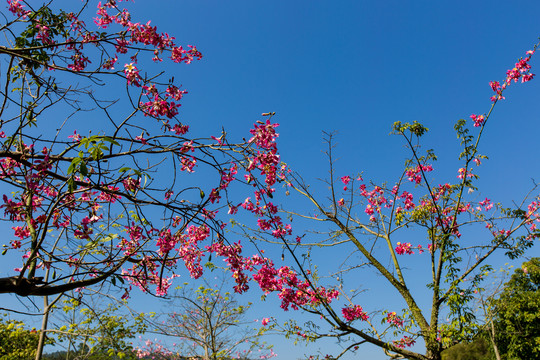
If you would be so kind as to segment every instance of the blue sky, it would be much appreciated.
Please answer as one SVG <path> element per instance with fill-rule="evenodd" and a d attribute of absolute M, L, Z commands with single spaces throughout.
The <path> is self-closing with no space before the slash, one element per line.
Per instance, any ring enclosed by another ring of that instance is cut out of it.
<path fill-rule="evenodd" d="M 396 155 L 403 145 L 399 140 L 388 136 L 393 122 L 418 120 L 431 129 L 431 139 L 444 159 L 446 152 L 454 158 L 456 142 L 452 134 L 454 121 L 489 109 L 491 92 L 488 81 L 502 79 L 507 69 L 534 44 L 540 34 L 534 14 L 540 5 L 533 1 L 521 3 L 519 7 L 500 1 L 453 2 L 409 1 L 366 2 L 362 1 L 298 1 L 274 2 L 162 1 L 160 7 L 134 3 L 135 17 L 138 10 L 162 29 L 175 35 L 180 43 L 197 45 L 205 56 L 202 61 L 177 68 L 178 76 L 190 93 L 185 99 L 181 116 L 195 131 L 215 128 L 218 134 L 222 125 L 234 136 L 242 136 L 261 112 L 275 111 L 280 125 L 280 146 L 283 159 L 296 169 L 311 176 L 321 163 L 322 131 L 338 131 L 343 165 L 350 171 L 367 171 L 371 176 L 385 178 L 386 164 L 402 163 Z M 519 137 L 522 145 L 534 142 L 532 127 L 539 117 L 525 106 L 535 100 L 537 85 L 533 82 L 512 89 L 506 102 L 498 107 L 488 132 L 491 144 Z M 516 169 L 525 168 L 527 162 L 514 148 L 497 146 L 491 156 L 511 156 Z M 506 171 L 498 181 L 509 180 L 514 171 Z"/>
<path fill-rule="evenodd" d="M 147 1 L 139 0 L 130 6 L 135 21 L 150 19 L 160 30 L 176 37 L 179 44 L 195 44 L 204 55 L 204 59 L 190 65 L 166 68 L 190 91 L 183 101 L 180 118 L 190 126 L 194 135 L 220 134 L 222 126 L 226 129 L 231 139 L 249 137 L 248 130 L 262 112 L 275 111 L 279 126 L 281 158 L 311 182 L 326 176 L 326 163 L 321 151 L 324 147 L 322 131 L 337 132 L 338 174 L 364 173 L 365 178 L 378 182 L 395 180 L 407 155 L 399 138 L 388 135 L 393 122 L 418 120 L 431 129 L 425 144 L 435 149 L 441 160 L 435 165 L 441 178 L 455 179 L 459 146 L 453 130 L 455 120 L 488 111 L 491 104 L 489 80 L 503 80 L 506 71 L 533 46 L 540 34 L 538 19 L 540 1 L 524 1 L 516 3 L 504 1 L 304 1 L 241 1 L 177 0 Z M 482 195 L 500 201 L 519 200 L 532 185 L 531 178 L 540 179 L 537 153 L 540 113 L 536 111 L 540 92 L 540 78 L 529 83 L 513 85 L 506 94 L 506 100 L 498 104 L 487 128 L 480 152 L 490 157 L 481 170 Z M 291 342 L 276 337 L 274 341 L 279 359 L 292 359 L 308 351 L 302 346 L 294 347 Z M 364 357 L 377 360 L 386 358 L 381 352 L 367 347 Z M 537 54 L 532 61 L 533 73 L 540 64 Z M 275 313 L 281 317 L 299 315 L 291 312 L 283 315 L 276 306 Z M 324 352 L 332 350 L 333 345 L 316 345 Z"/>

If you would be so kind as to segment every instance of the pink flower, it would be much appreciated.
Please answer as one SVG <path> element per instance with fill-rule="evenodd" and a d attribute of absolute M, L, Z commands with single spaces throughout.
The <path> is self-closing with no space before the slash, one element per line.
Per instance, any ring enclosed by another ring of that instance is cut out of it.
<path fill-rule="evenodd" d="M 363 310 L 361 306 L 357 305 L 354 305 L 356 306 L 342 308 L 342 313 L 344 317 L 347 321 L 353 321 L 357 319 L 360 319 L 366 321 L 369 317 Z"/>
<path fill-rule="evenodd" d="M 134 192 L 139 188 L 140 184 L 140 179 L 134 179 L 130 177 L 129 177 L 127 178 L 126 178 L 122 181 L 125 189 L 127 191 Z"/>
<path fill-rule="evenodd" d="M 387 320 L 386 318 L 387 323 L 392 324 L 398 327 L 402 327 L 403 325 L 403 320 L 399 317 L 397 316 L 396 312 L 389 312 L 387 315 Z"/>
<path fill-rule="evenodd" d="M 420 184 L 422 179 L 422 172 L 429 172 L 433 171 L 433 169 L 432 165 L 418 165 L 414 168 L 411 168 L 407 169 L 406 174 L 408 176 L 408 180 L 417 184 Z"/>
<path fill-rule="evenodd" d="M 189 127 L 190 126 L 186 125 L 175 124 L 171 130 L 171 131 L 175 132 L 176 135 L 182 135 L 188 132 Z"/>
<path fill-rule="evenodd" d="M 485 119 L 484 115 L 477 115 L 473 114 L 469 117 L 474 121 L 474 127 L 479 127 L 483 124 Z"/>
<path fill-rule="evenodd" d="M 265 326 L 269 323 L 270 319 L 271 318 L 263 318 L 261 323 L 262 323 L 263 326 Z"/>
<path fill-rule="evenodd" d="M 136 66 L 132 65 L 134 64 L 132 63 L 128 64 L 125 64 L 124 69 L 124 71 L 127 81 L 128 84 L 133 84 L 134 86 L 141 87 L 140 82 L 142 79 L 140 75 L 139 76 L 139 71 Z"/>
<path fill-rule="evenodd" d="M 77 131 L 75 130 L 73 135 L 68 136 L 68 138 L 71 138 L 74 142 L 78 142 L 80 141 L 82 137 L 78 134 L 77 135 Z"/>
<path fill-rule="evenodd" d="M 229 214 L 233 215 L 236 214 L 238 211 L 238 206 L 229 205 L 228 215 Z"/>
<path fill-rule="evenodd" d="M 19 4 L 19 0 L 8 0 L 9 7 L 8 10 L 14 14 L 20 17 L 26 18 L 30 11 L 26 10 L 24 10 L 23 5 Z"/>
<path fill-rule="evenodd" d="M 415 344 L 415 340 L 408 336 L 404 336 L 402 339 L 393 341 L 393 344 L 397 347 L 401 348 L 405 348 L 405 346 L 409 347 Z"/>
<path fill-rule="evenodd" d="M 478 205 L 477 210 L 481 211 L 482 210 L 481 206 L 482 207 L 487 211 L 493 208 L 493 204 L 490 199 L 486 198 L 484 199 L 486 200 L 479 202 L 479 207 Z"/>
<path fill-rule="evenodd" d="M 341 180 L 345 186 L 344 186 L 343 190 L 345 191 L 347 190 L 347 186 L 348 184 L 351 180 L 350 176 L 346 175 L 348 176 L 345 176 L 341 177 Z"/>
<path fill-rule="evenodd" d="M 465 177 L 469 178 L 474 176 L 472 173 L 472 168 L 468 172 L 465 168 L 461 168 L 458 170 L 458 174 L 457 178 L 462 179 L 466 178 Z"/>
<path fill-rule="evenodd" d="M 410 255 L 415 253 L 412 250 L 412 245 L 409 243 L 402 243 L 398 242 L 396 247 L 395 249 L 396 253 L 400 255 L 406 254 Z"/>
<path fill-rule="evenodd" d="M 209 199 L 211 202 L 212 203 L 219 203 L 219 201 L 221 198 L 221 196 L 219 194 L 219 190 L 217 189 L 212 189 L 211 193 L 210 191 Z"/>
<path fill-rule="evenodd" d="M 141 143 L 146 145 L 147 143 L 148 145 L 147 141 L 143 136 L 143 134 L 140 135 L 136 137 L 135 136 L 135 140 L 139 140 Z"/>

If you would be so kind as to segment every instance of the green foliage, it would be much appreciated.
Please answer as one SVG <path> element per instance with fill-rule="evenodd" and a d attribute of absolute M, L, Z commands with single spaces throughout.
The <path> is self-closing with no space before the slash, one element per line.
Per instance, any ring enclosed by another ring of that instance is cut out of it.
<path fill-rule="evenodd" d="M 499 298 L 493 301 L 493 306 L 495 318 L 496 336 L 496 342 L 504 359 L 540 359 L 540 258 L 535 258 L 522 264 L 521 268 L 516 269 Z"/>
<path fill-rule="evenodd" d="M 70 352 L 64 351 L 58 351 L 43 355 L 41 360 L 78 360 L 82 359 L 87 360 L 135 360 L 139 358 L 133 353 L 129 353 L 119 356 L 113 354 L 112 356 L 107 352 L 93 352 L 89 353 L 87 348 L 81 346 L 79 351 Z"/>
<path fill-rule="evenodd" d="M 6 315 L 0 315 L 0 360 L 25 360 L 32 359 L 35 355 L 38 342 L 39 334 L 35 329 L 29 330 L 24 328 L 24 322 L 13 320 L 8 320 L 3 317 Z"/>
<path fill-rule="evenodd" d="M 133 346 L 130 340 L 146 331 L 145 314 L 125 315 L 121 313 L 120 305 L 109 304 L 106 309 L 98 309 L 82 303 L 77 299 L 65 299 L 62 309 L 71 319 L 67 325 L 62 326 L 57 334 L 59 342 L 67 342 L 69 349 L 78 349 L 71 352 L 75 354 L 84 355 L 84 358 L 96 360 L 103 359 L 123 359 L 128 360 L 134 358 L 133 351 Z"/>
<path fill-rule="evenodd" d="M 491 345 L 488 340 L 482 337 L 478 337 L 469 343 L 461 343 L 454 346 L 446 350 L 442 354 L 442 360 L 494 360 L 495 358 L 492 352 Z"/>
<path fill-rule="evenodd" d="M 416 121 L 415 120 L 412 124 L 408 123 L 402 123 L 398 121 L 393 124 L 393 133 L 398 134 L 405 134 L 407 131 L 416 136 L 419 137 L 425 134 L 428 130 L 429 129 L 423 126 L 423 125 Z"/>

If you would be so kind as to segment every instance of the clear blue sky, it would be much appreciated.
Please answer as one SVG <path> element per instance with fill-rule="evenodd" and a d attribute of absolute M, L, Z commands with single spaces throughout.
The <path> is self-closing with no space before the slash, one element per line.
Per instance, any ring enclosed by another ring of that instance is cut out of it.
<path fill-rule="evenodd" d="M 134 13 L 152 19 L 154 24 L 176 36 L 180 43 L 196 45 L 205 55 L 202 61 L 175 69 L 184 86 L 191 93 L 185 98 L 181 116 L 196 131 L 219 130 L 222 125 L 234 136 L 242 136 L 261 112 L 275 111 L 280 125 L 280 146 L 283 159 L 297 170 L 316 176 L 322 161 L 322 131 L 338 131 L 343 171 L 366 171 L 370 178 L 387 179 L 385 167 L 403 163 L 396 153 L 403 146 L 399 140 L 388 136 L 392 122 L 419 120 L 431 129 L 431 140 L 442 159 L 447 155 L 454 159 L 456 142 L 452 134 L 455 120 L 489 110 L 491 91 L 487 82 L 502 79 L 506 70 L 536 42 L 540 32 L 535 14 L 540 8 L 537 1 L 520 2 L 519 6 L 503 1 L 379 1 L 234 1 L 230 2 L 165 0 L 157 6 L 137 1 L 133 7 Z M 499 106 L 488 130 L 489 140 L 485 151 L 494 160 L 513 159 L 494 181 L 501 186 L 509 185 L 514 172 L 530 166 L 530 161 L 519 148 L 528 144 L 534 146 L 538 114 L 532 111 L 539 85 L 537 81 L 510 90 L 505 103 Z M 520 139 L 519 146 L 499 146 Z"/>
<path fill-rule="evenodd" d="M 249 136 L 248 130 L 262 112 L 275 111 L 279 126 L 281 158 L 311 182 L 326 175 L 326 163 L 322 153 L 322 131 L 338 131 L 338 170 L 344 175 L 364 171 L 365 178 L 377 181 L 394 181 L 406 157 L 401 140 L 388 135 L 393 122 L 418 120 L 431 129 L 426 145 L 435 149 L 440 159 L 438 176 L 455 179 L 458 144 L 452 128 L 456 120 L 489 111 L 491 91 L 489 80 L 503 80 L 506 72 L 540 37 L 539 15 L 540 1 L 412 1 L 398 0 L 376 1 L 297 1 L 247 1 L 173 0 L 149 1 L 138 0 L 130 6 L 135 21 L 150 19 L 160 30 L 176 37 L 179 44 L 195 44 L 205 57 L 199 62 L 169 69 L 190 93 L 183 100 L 180 117 L 184 123 L 189 124 L 194 135 L 219 134 L 223 125 L 232 139 Z M 512 86 L 490 120 L 481 152 L 491 157 L 482 169 L 483 195 L 498 201 L 518 200 L 530 187 L 532 178 L 540 181 L 540 169 L 537 155 L 540 113 L 536 110 L 540 94 L 540 53 L 531 62 L 538 79 L 524 85 Z M 274 340 L 279 359 L 293 359 L 307 351 L 303 347 L 295 347 L 285 339 Z M 379 351 L 367 348 L 363 358 L 376 360 L 387 358 Z"/>

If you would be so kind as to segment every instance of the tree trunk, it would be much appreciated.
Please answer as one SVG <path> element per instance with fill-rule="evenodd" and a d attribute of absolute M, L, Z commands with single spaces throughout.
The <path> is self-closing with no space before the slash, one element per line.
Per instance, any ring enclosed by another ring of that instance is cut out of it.
<path fill-rule="evenodd" d="M 47 325 L 48 321 L 49 311 L 50 310 L 48 302 L 48 296 L 43 296 L 44 302 L 44 312 L 42 320 L 42 324 L 37 347 L 36 352 L 35 360 L 41 360 L 45 343 Z"/>

